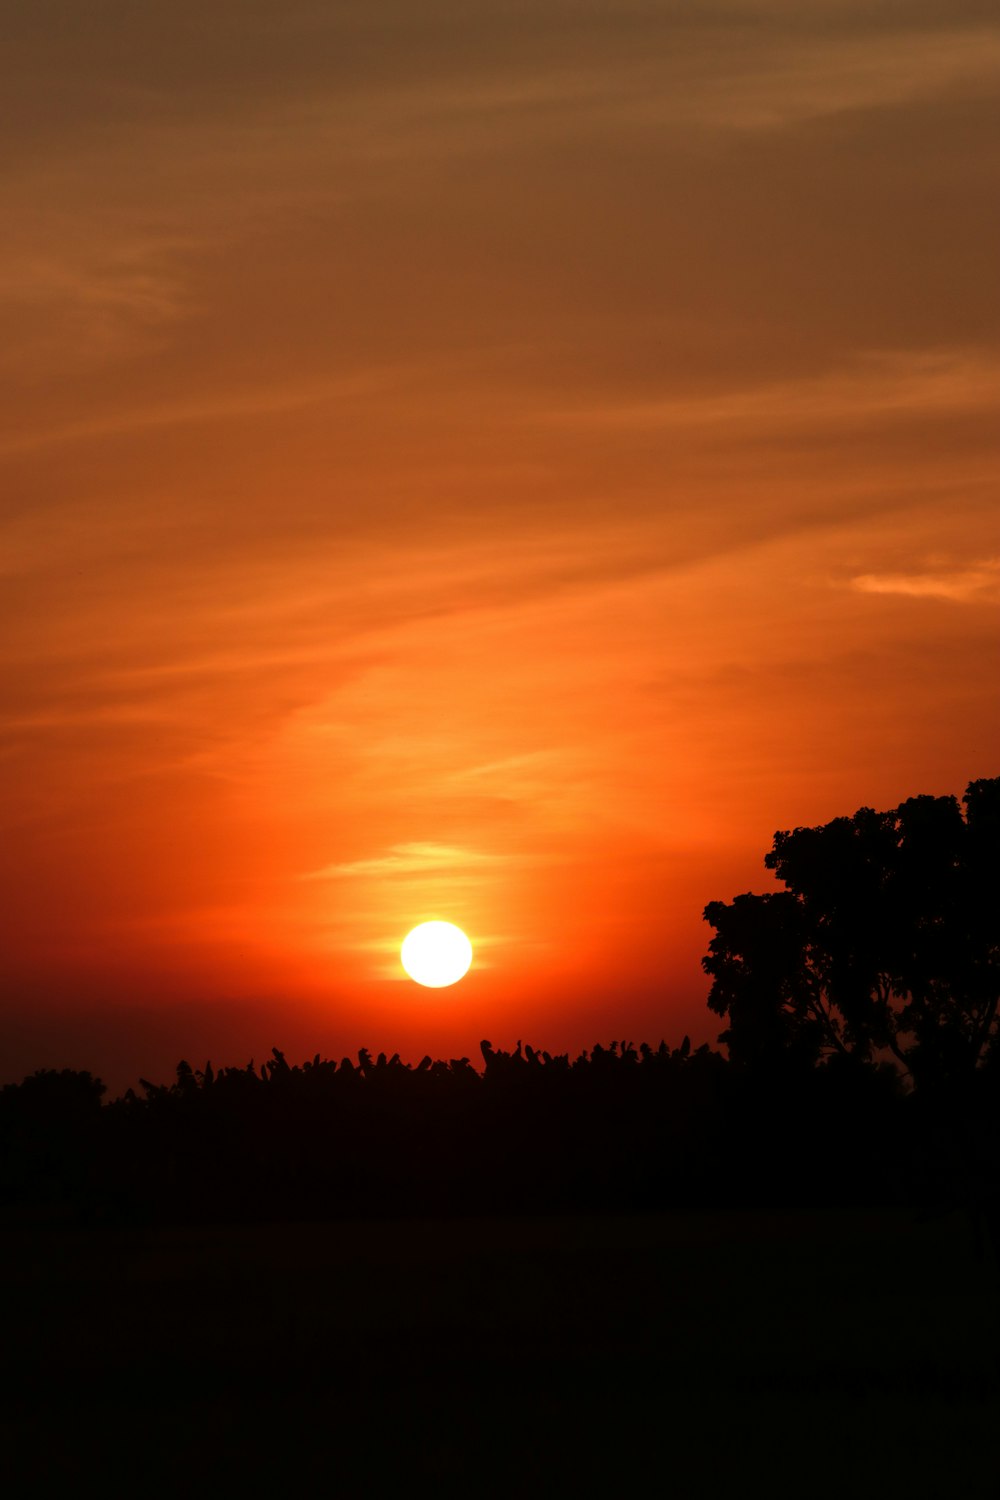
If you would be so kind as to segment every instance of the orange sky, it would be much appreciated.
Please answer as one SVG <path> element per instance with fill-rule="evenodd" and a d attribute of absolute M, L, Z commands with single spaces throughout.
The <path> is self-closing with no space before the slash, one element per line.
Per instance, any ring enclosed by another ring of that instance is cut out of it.
<path fill-rule="evenodd" d="M 76 5 L 2 6 L 4 25 L 0 641 L 3 678 L 1 1079 L 44 1065 L 91 1066 L 119 1085 L 174 1063 L 370 1047 L 473 1055 L 481 1035 L 563 1049 L 613 1037 L 714 1039 L 720 1024 L 705 1011 L 703 904 L 769 883 L 761 863 L 774 831 L 1000 773 L 1000 509 L 998 505 L 1000 29 L 993 6 L 969 3 L 642 3 L 181 0 Z M 477 965 L 455 990 L 424 992 L 403 979 L 395 954 L 406 929 L 428 915 L 460 922 L 476 944 Z"/>

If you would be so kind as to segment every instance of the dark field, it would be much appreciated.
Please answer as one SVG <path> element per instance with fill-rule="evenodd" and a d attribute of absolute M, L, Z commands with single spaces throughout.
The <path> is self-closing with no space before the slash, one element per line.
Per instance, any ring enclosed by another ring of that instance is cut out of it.
<path fill-rule="evenodd" d="M 8 1491 L 69 1493 L 88 1477 L 105 1493 L 180 1493 L 290 1486 L 327 1493 L 391 1495 L 428 1482 L 440 1493 L 726 1496 L 746 1492 L 792 1497 L 1000 1495 L 996 1266 L 988 1249 L 979 1256 L 968 1221 L 957 1215 L 920 1225 L 901 1211 L 840 1213 L 448 1221 L 172 1230 L 5 1230 L 0 1237 L 4 1331 L 2 1461 Z"/>

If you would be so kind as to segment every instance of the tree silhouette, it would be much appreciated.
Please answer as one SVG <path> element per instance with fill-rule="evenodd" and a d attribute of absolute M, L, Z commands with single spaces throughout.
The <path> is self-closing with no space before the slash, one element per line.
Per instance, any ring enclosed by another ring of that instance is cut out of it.
<path fill-rule="evenodd" d="M 987 1056 L 996 1036 L 1000 975 L 1000 778 L 971 782 L 963 798 L 965 815 L 954 797 L 918 796 L 883 814 L 866 808 L 818 827 L 777 832 L 764 864 L 787 886 L 785 891 L 709 903 L 703 915 L 716 931 L 702 965 L 714 981 L 707 1004 L 730 1023 L 720 1037 L 738 1065 L 786 1070 L 831 1059 L 865 1065 L 891 1052 L 917 1085 L 962 1085 Z"/>

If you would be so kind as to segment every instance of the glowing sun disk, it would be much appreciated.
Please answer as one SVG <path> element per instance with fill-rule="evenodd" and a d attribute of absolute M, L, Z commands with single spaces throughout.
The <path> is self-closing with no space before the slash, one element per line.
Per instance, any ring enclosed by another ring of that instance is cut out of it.
<path fill-rule="evenodd" d="M 401 949 L 401 962 L 406 973 L 417 983 L 426 987 L 441 988 L 454 984 L 466 974 L 472 962 L 472 945 L 463 931 L 452 923 L 441 921 L 431 921 L 422 923 L 410 931 L 404 940 Z"/>

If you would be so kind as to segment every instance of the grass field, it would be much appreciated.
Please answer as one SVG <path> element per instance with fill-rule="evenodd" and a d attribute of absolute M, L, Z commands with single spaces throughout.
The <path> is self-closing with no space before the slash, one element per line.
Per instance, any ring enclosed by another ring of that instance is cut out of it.
<path fill-rule="evenodd" d="M 291 1486 L 347 1495 L 394 1494 L 428 1481 L 439 1493 L 724 1496 L 747 1493 L 806 1496 L 1000 1496 L 1000 1413 L 996 1263 L 977 1255 L 969 1225 L 957 1216 L 921 1225 L 899 1211 L 882 1212 L 451 1221 L 179 1230 L 6 1230 L 0 1237 L 4 1340 L 1 1466 L 19 1494 L 46 1485 L 66 1494 L 88 1475 L 106 1492 L 197 1493 L 232 1486 Z"/>

